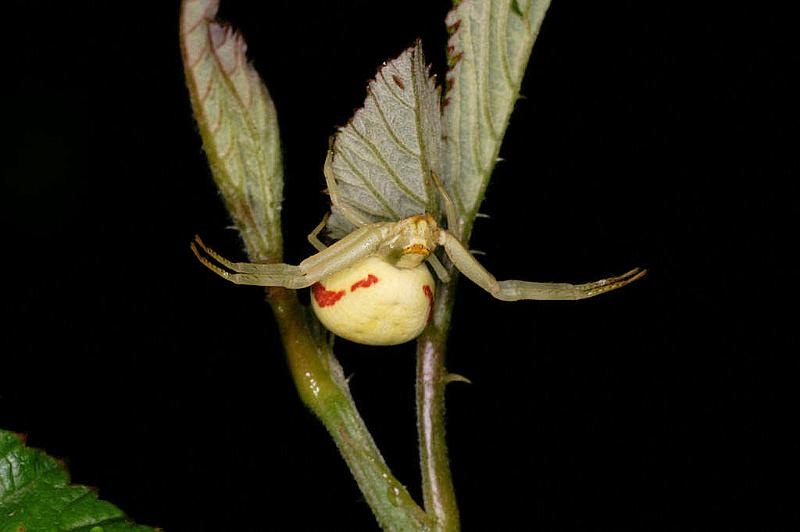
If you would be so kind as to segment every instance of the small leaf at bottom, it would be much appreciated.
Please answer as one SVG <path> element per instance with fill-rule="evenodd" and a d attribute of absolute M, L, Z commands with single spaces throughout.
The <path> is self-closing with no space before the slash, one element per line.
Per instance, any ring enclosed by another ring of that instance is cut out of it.
<path fill-rule="evenodd" d="M 69 474 L 60 462 L 41 451 L 26 447 L 21 436 L 0 429 L 0 532 L 76 531 L 87 532 L 106 532 L 129 531 L 145 532 L 156 530 L 149 527 L 137 525 L 127 520 L 123 512 L 110 503 L 98 500 L 96 492 L 88 487 L 69 484 Z"/>

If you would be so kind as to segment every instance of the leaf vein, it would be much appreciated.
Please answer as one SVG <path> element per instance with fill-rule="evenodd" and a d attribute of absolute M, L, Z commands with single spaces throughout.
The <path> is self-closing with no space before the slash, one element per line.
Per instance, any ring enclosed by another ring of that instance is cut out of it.
<path fill-rule="evenodd" d="M 375 158 L 386 171 L 392 182 L 411 199 L 425 208 L 425 203 L 412 191 L 405 185 L 382 155 L 378 147 L 368 140 L 364 134 L 356 128 L 353 122 L 352 129 L 356 135 L 367 148 L 371 151 Z"/>
<path fill-rule="evenodd" d="M 502 27 L 498 29 L 498 40 L 500 49 L 498 53 L 499 53 L 501 61 L 501 67 L 504 79 L 505 79 L 511 91 L 516 83 L 511 73 L 510 68 L 508 54 L 508 42 L 510 37 L 508 31 L 508 21 L 510 17 L 515 15 L 512 10 L 508 10 L 505 19 L 498 16 L 498 26 L 500 26 L 503 21 Z"/>
<path fill-rule="evenodd" d="M 354 175 L 356 175 L 361 181 L 364 187 L 389 214 L 396 219 L 399 219 L 400 217 L 383 198 L 381 194 L 371 186 L 371 184 L 367 178 L 361 173 L 350 159 L 341 151 L 337 152 L 337 157 L 341 157 L 350 168 Z"/>
<path fill-rule="evenodd" d="M 412 61 L 410 71 L 414 96 L 417 103 L 414 114 L 416 134 L 420 150 L 418 161 L 423 182 L 423 186 L 426 192 L 429 201 L 422 204 L 425 211 L 433 212 L 434 200 L 436 197 L 432 189 L 433 185 L 430 175 L 430 163 L 428 159 L 429 152 L 425 140 L 425 133 L 423 130 L 422 120 L 423 106 L 420 101 L 422 96 L 417 86 L 421 82 L 417 78 L 418 73 L 416 68 L 419 58 L 415 51 L 412 55 Z M 428 80 L 421 80 L 424 83 Z"/>
<path fill-rule="evenodd" d="M 420 154 L 415 153 L 398 138 L 396 133 L 386 117 L 383 108 L 382 108 L 378 98 L 373 95 L 373 100 L 376 106 L 376 108 L 381 119 L 385 125 L 390 137 L 399 148 L 409 154 L 415 157 L 420 157 Z"/>
<path fill-rule="evenodd" d="M 488 132 L 492 139 L 497 143 L 499 137 L 494 129 L 490 100 L 491 92 L 490 85 L 491 81 L 490 74 L 490 54 L 492 46 L 491 33 L 491 23 L 483 23 L 480 28 L 480 39 L 485 45 L 481 47 L 483 52 L 479 57 L 480 68 L 476 73 L 478 77 L 476 81 L 479 89 L 478 93 L 478 97 L 480 104 L 480 108 L 485 118 L 485 125 L 488 126 Z M 473 54 L 478 58 L 478 54 L 473 46 Z M 483 8 L 491 10 L 491 6 Z M 491 12 L 489 18 L 491 22 Z"/>

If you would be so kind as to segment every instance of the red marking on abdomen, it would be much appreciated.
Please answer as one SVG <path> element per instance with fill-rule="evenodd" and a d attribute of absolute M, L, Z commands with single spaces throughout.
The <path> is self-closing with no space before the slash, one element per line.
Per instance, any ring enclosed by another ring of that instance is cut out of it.
<path fill-rule="evenodd" d="M 373 274 L 369 274 L 367 277 L 358 281 L 351 286 L 351 292 L 356 290 L 358 288 L 366 288 L 378 282 L 379 279 Z"/>
<path fill-rule="evenodd" d="M 433 293 L 429 285 L 423 285 L 422 289 L 429 302 L 429 307 L 428 311 L 427 322 L 429 323 L 432 317 L 433 304 L 434 302 Z"/>
<path fill-rule="evenodd" d="M 328 290 L 320 282 L 314 283 L 311 288 L 312 294 L 320 307 L 323 307 L 335 305 L 345 294 L 345 290 L 335 291 Z"/>

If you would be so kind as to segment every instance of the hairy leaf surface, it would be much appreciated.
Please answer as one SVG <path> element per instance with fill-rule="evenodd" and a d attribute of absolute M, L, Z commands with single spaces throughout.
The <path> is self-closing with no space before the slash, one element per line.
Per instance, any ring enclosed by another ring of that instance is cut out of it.
<path fill-rule="evenodd" d="M 349 123 L 336 133 L 333 148 L 332 170 L 344 206 L 354 210 L 369 221 L 393 221 L 426 212 L 438 217 L 439 201 L 431 176 L 432 171 L 441 176 L 441 124 L 440 93 L 435 84 L 435 77 L 430 77 L 419 41 L 395 59 L 383 65 L 368 86 L 368 94 L 363 107 L 357 111 Z M 332 235 L 337 238 L 351 232 L 354 227 L 342 214 L 341 205 L 334 205 L 328 225 Z"/>
<path fill-rule="evenodd" d="M 184 0 L 181 10 L 180 35 L 185 74 L 194 111 L 214 178 L 239 229 L 252 259 L 258 261 L 280 261 L 282 244 L 280 223 L 283 177 L 278 126 L 275 108 L 266 88 L 253 67 L 246 59 L 246 44 L 238 33 L 214 20 L 218 7 L 218 0 Z"/>
<path fill-rule="evenodd" d="M 462 0 L 448 15 L 446 21 L 451 35 L 448 45 L 449 68 L 443 118 L 445 138 L 444 182 L 456 205 L 460 218 L 459 233 L 467 238 L 498 156 L 500 147 L 514 104 L 519 96 L 519 90 L 531 51 L 550 0 Z"/>
<path fill-rule="evenodd" d="M 127 520 L 123 512 L 111 504 L 97 499 L 97 494 L 88 487 L 69 484 L 69 474 L 61 463 L 41 451 L 25 447 L 22 439 L 14 433 L 0 430 L 0 532 L 37 531 L 62 531 L 107 532 L 125 531 L 152 532 L 153 528 L 136 525 Z"/>

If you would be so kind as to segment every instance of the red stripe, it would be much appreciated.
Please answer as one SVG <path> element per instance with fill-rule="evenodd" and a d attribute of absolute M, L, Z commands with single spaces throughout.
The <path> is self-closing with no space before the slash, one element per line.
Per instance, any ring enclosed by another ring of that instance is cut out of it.
<path fill-rule="evenodd" d="M 320 282 L 316 282 L 311 288 L 313 296 L 320 307 L 323 307 L 335 305 L 345 294 L 345 290 L 335 291 L 328 291 Z"/>
<path fill-rule="evenodd" d="M 351 292 L 356 290 L 358 288 L 366 288 L 370 286 L 375 283 L 377 283 L 379 279 L 375 276 L 373 274 L 369 274 L 367 277 L 358 281 L 351 286 Z"/>
<path fill-rule="evenodd" d="M 434 300 L 433 295 L 431 288 L 427 285 L 423 285 L 422 289 L 424 293 L 428 299 L 429 303 L 429 307 L 428 311 L 427 322 L 429 323 L 432 317 L 432 313 Z"/>

